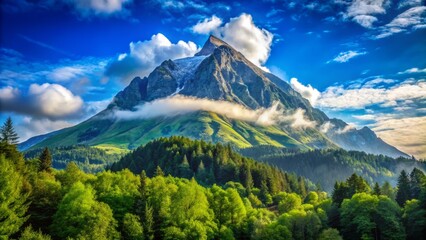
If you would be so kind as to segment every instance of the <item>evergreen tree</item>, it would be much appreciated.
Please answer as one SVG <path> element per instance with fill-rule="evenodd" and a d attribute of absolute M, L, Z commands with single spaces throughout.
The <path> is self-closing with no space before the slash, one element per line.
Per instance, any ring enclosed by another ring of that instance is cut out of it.
<path fill-rule="evenodd" d="M 411 198 L 413 198 L 418 199 L 420 195 L 422 184 L 426 183 L 426 177 L 424 173 L 420 170 L 416 168 L 414 168 L 410 174 L 410 182 L 411 194 Z"/>
<path fill-rule="evenodd" d="M 373 189 L 373 193 L 378 196 L 381 195 L 381 190 L 379 184 L 376 182 Z"/>
<path fill-rule="evenodd" d="M 49 149 L 46 146 L 43 151 L 39 158 L 40 162 L 39 172 L 40 171 L 45 171 L 49 172 L 51 171 L 52 159 Z"/>
<path fill-rule="evenodd" d="M 147 178 L 145 170 L 142 170 L 140 176 L 140 181 L 139 192 L 142 199 L 146 199 L 147 195 Z"/>
<path fill-rule="evenodd" d="M 395 200 L 395 191 L 394 189 L 388 181 L 387 181 L 382 185 L 381 190 L 381 194 L 382 194 L 389 197 L 390 199 Z"/>
<path fill-rule="evenodd" d="M 155 171 L 155 176 L 164 176 L 164 173 L 160 166 L 157 166 L 156 170 Z"/>
<path fill-rule="evenodd" d="M 407 200 L 411 199 L 411 193 L 410 182 L 407 173 L 404 171 L 406 170 L 402 170 L 398 179 L 398 183 L 397 186 L 398 190 L 396 195 L 396 199 L 397 203 L 401 206 L 403 206 Z"/>
<path fill-rule="evenodd" d="M 19 137 L 18 136 L 14 129 L 12 120 L 9 116 L 8 118 L 0 130 L 1 134 L 0 139 L 1 137 L 1 140 L 10 144 L 16 145 L 18 142 Z"/>

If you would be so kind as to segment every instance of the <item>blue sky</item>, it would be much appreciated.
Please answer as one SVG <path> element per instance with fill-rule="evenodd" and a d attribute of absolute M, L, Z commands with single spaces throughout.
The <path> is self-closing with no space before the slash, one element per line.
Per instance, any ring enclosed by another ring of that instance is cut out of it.
<path fill-rule="evenodd" d="M 386 141 L 415 156 L 426 158 L 426 8 L 424 0 L 406 0 L 396 1 L 376 0 L 284 1 L 274 0 L 238 2 L 225 1 L 211 3 L 200 0 L 187 1 L 171 0 L 164 1 L 108 0 L 64 0 L 60 1 L 42 0 L 37 2 L 26 0 L 5 0 L 1 2 L 0 65 L 0 78 L 1 122 L 8 116 L 12 116 L 22 140 L 37 134 L 44 133 L 78 123 L 105 107 L 114 95 L 123 88 L 134 75 L 146 75 L 163 60 L 191 56 L 200 48 L 210 34 L 218 35 L 246 55 L 250 60 L 264 69 L 274 73 L 290 83 L 316 106 L 332 117 L 338 117 L 358 127 L 367 125 Z"/>

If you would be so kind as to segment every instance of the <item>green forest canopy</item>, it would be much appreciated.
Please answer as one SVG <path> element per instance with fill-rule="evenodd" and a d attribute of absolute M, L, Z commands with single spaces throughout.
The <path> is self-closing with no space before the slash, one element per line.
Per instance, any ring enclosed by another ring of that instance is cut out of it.
<path fill-rule="evenodd" d="M 0 220 L 0 238 L 39 239 L 229 239 L 388 239 L 420 239 L 425 236 L 426 216 L 426 178 L 423 172 L 417 169 L 409 173 L 401 172 L 398 183 L 398 188 L 393 188 L 388 184 L 371 186 L 366 180 L 355 174 L 344 181 L 335 183 L 332 197 L 321 191 L 310 191 L 303 195 L 299 193 L 282 191 L 268 192 L 244 186 L 236 182 L 229 182 L 221 186 L 214 184 L 208 187 L 199 184 L 194 177 L 190 179 L 168 176 L 158 166 L 152 175 L 143 171 L 137 174 L 125 169 L 117 172 L 105 171 L 94 174 L 84 173 L 72 162 L 63 170 L 40 168 L 40 161 L 36 159 L 25 161 L 14 145 L 0 142 Z"/>

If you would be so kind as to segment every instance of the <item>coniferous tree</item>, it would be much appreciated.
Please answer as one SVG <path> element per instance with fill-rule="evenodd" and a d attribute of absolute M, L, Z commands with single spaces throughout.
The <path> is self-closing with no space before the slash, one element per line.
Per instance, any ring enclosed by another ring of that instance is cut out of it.
<path fill-rule="evenodd" d="M 14 129 L 12 120 L 9 116 L 8 118 L 2 127 L 0 131 L 1 131 L 1 140 L 8 143 L 9 144 L 16 145 L 18 142 L 19 137 L 18 136 Z"/>
<path fill-rule="evenodd" d="M 422 184 L 426 183 L 426 177 L 424 173 L 420 170 L 416 168 L 414 168 L 410 174 L 410 182 L 411 194 L 411 198 L 413 198 L 418 199 L 420 195 L 421 191 Z"/>
<path fill-rule="evenodd" d="M 378 196 L 381 195 L 381 190 L 379 184 L 376 182 L 373 189 L 373 193 Z"/>
<path fill-rule="evenodd" d="M 388 181 L 387 181 L 382 185 L 381 190 L 381 194 L 388 196 L 390 199 L 395 200 L 395 191 L 394 189 Z"/>
<path fill-rule="evenodd" d="M 155 171 L 155 176 L 164 176 L 164 173 L 160 166 L 157 166 L 156 170 Z"/>
<path fill-rule="evenodd" d="M 406 203 L 405 202 L 411 198 L 411 192 L 409 179 L 407 173 L 404 171 L 406 170 L 402 170 L 398 179 L 398 185 L 397 183 L 398 190 L 396 196 L 396 200 L 399 205 L 402 206 Z"/>
<path fill-rule="evenodd" d="M 50 172 L 51 170 L 52 162 L 52 158 L 49 149 L 46 147 L 43 151 L 39 158 L 40 162 L 39 172 L 40 171 L 45 171 Z"/>

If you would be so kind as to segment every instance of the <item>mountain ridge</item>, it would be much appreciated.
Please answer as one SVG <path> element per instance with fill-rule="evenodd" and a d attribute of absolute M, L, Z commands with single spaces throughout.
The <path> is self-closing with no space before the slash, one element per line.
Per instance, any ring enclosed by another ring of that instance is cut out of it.
<path fill-rule="evenodd" d="M 371 153 L 379 153 L 395 157 L 408 155 L 387 144 L 377 137 L 373 131 L 352 130 L 342 137 L 339 133 L 347 124 L 340 120 L 332 120 L 322 111 L 311 106 L 308 100 L 304 98 L 287 83 L 271 73 L 266 72 L 252 63 L 233 47 L 214 36 L 210 36 L 200 51 L 193 57 L 174 60 L 166 60 L 157 67 L 145 78 L 135 77 L 128 86 L 117 94 L 107 108 L 93 117 L 73 127 L 62 130 L 57 134 L 32 145 L 32 147 L 39 147 L 51 144 L 114 144 L 118 142 L 121 147 L 131 149 L 139 144 L 147 142 L 155 137 L 170 136 L 169 133 L 216 142 L 229 141 L 239 147 L 248 147 L 256 145 L 271 144 L 273 141 L 263 139 L 273 139 L 276 131 L 282 136 L 287 136 L 291 139 L 295 139 L 299 148 L 334 148 L 338 146 L 351 150 L 359 150 Z M 273 130 L 231 119 L 221 115 L 216 121 L 211 115 L 195 115 L 193 123 L 184 116 L 175 116 L 171 119 L 163 118 L 140 119 L 133 124 L 130 120 L 126 123 L 128 128 L 120 127 L 117 119 L 108 119 L 108 115 L 118 110 L 134 111 L 140 106 L 151 101 L 170 97 L 178 94 L 183 96 L 232 102 L 253 110 L 261 108 L 269 108 L 273 103 L 278 102 L 282 108 L 291 112 L 301 109 L 309 120 L 316 122 L 317 127 L 301 131 L 290 127 L 278 126 L 277 130 Z M 331 132 L 323 133 L 318 128 L 327 122 L 333 122 L 336 127 L 332 128 Z M 211 134 L 215 126 L 219 126 L 216 137 L 203 138 L 207 134 Z M 228 129 L 238 125 L 243 126 L 238 134 Z M 203 130 L 197 134 L 188 132 L 188 128 Z M 167 134 L 156 129 L 161 127 L 171 129 Z M 360 145 L 354 144 L 356 139 L 361 139 L 366 144 Z M 278 144 L 282 147 L 289 147 L 284 144 Z M 375 146 L 367 149 L 363 146 Z M 122 142 L 129 141 L 127 145 Z"/>

